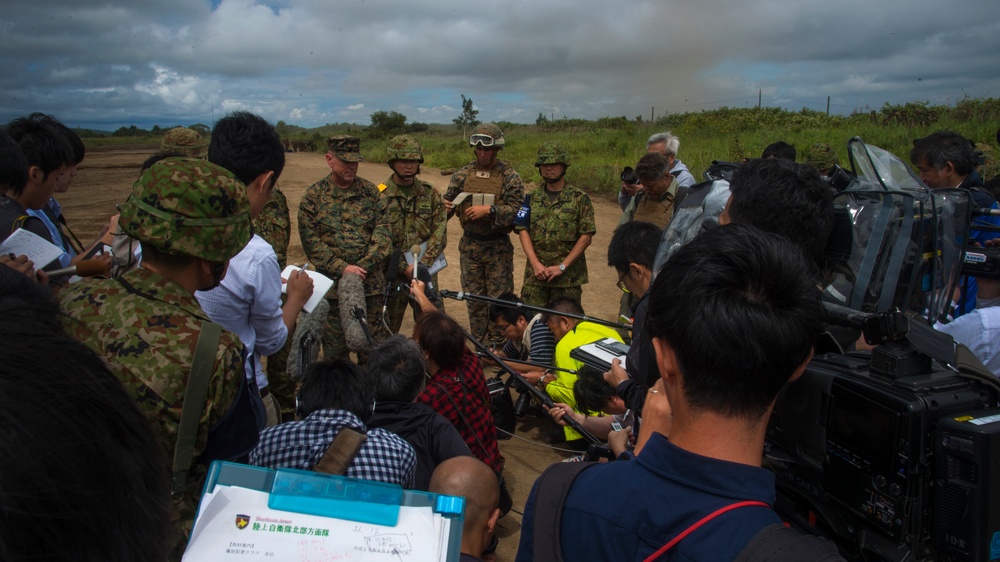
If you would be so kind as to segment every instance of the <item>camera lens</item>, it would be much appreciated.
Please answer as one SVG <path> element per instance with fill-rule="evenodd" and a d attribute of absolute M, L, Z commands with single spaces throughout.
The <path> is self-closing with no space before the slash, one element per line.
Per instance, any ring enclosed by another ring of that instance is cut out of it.
<path fill-rule="evenodd" d="M 620 177 L 623 183 L 630 185 L 634 185 L 640 182 L 639 181 L 633 168 L 631 167 L 625 167 L 621 173 Z"/>

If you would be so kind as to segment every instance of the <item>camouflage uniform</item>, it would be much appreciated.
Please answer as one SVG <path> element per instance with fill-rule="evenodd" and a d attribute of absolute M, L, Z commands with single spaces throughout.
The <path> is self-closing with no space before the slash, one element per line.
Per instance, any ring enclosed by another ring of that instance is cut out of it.
<path fill-rule="evenodd" d="M 188 157 L 197 158 L 206 158 L 208 145 L 208 140 L 195 131 L 191 129 L 183 127 L 176 127 L 166 132 L 161 143 L 161 151 L 181 154 Z"/>
<path fill-rule="evenodd" d="M 276 185 L 271 196 L 261 213 L 253 222 L 254 232 L 266 240 L 273 248 L 278 260 L 279 266 L 283 271 L 287 264 L 287 250 L 290 238 L 291 229 L 290 222 L 290 214 L 286 198 L 282 191 Z"/>
<path fill-rule="evenodd" d="M 289 210 L 286 197 L 276 186 L 261 213 L 253 222 L 254 232 L 266 240 L 272 247 L 276 255 L 280 269 L 284 270 L 287 264 L 287 249 L 291 233 Z M 294 399 L 296 391 L 296 385 L 287 374 L 287 359 L 293 343 L 292 333 L 290 334 L 284 347 L 276 353 L 266 358 L 266 372 L 271 392 L 281 407 L 282 413 L 291 416 L 294 412 Z M 282 305 L 284 305 L 284 295 L 282 295 Z"/>
<path fill-rule="evenodd" d="M 408 252 L 412 246 L 427 241 L 427 247 L 424 255 L 420 262 L 420 268 L 428 268 L 445 249 L 446 241 L 447 214 L 442 198 L 429 183 L 416 179 L 413 185 L 406 188 L 399 188 L 390 176 L 379 188 L 386 205 L 386 218 L 391 238 L 391 248 Z M 407 305 L 410 301 L 405 292 L 401 291 L 393 295 L 389 300 L 387 313 L 390 332 L 398 333 Z M 405 269 L 405 261 L 400 259 L 400 273 Z M 413 302 L 414 317 L 420 308 Z M 431 278 L 437 288 L 437 273 Z"/>
<path fill-rule="evenodd" d="M 527 231 L 538 259 L 547 266 L 559 264 L 571 251 L 581 236 L 595 234 L 596 228 L 593 205 L 588 195 L 577 188 L 566 184 L 553 200 L 541 186 L 531 194 L 529 216 L 530 224 L 526 226 L 515 226 L 516 231 Z M 526 305 L 543 306 L 557 296 L 568 296 L 580 302 L 582 291 L 582 285 L 588 283 L 588 273 L 585 252 L 559 276 L 550 281 L 540 281 L 534 275 L 530 262 L 526 265 L 521 295 Z"/>
<path fill-rule="evenodd" d="M 385 201 L 381 199 L 378 189 L 369 181 L 356 176 L 351 186 L 342 189 L 331 183 L 332 174 L 310 186 L 301 200 L 298 216 L 299 232 L 304 251 L 316 270 L 338 281 L 347 266 L 356 265 L 367 271 L 364 284 L 369 333 L 377 342 L 388 336 L 386 329 L 378 319 L 381 314 L 382 296 L 385 288 L 384 261 L 390 253 L 391 241 L 385 215 Z M 328 358 L 346 357 L 348 353 L 339 314 L 337 285 L 326 294 L 331 306 L 324 335 L 324 356 Z M 338 159 L 361 158 L 357 153 L 357 139 L 349 139 L 354 141 L 353 150 L 344 153 L 336 152 Z M 341 137 L 334 137 L 330 141 L 332 147 Z"/>
<path fill-rule="evenodd" d="M 120 279 L 87 279 L 71 285 L 59 293 L 60 306 L 70 319 L 66 330 L 102 356 L 147 417 L 162 449 L 168 478 L 171 472 L 184 397 L 202 323 L 209 319 L 192 294 L 166 277 L 143 267 L 124 273 Z M 213 262 L 225 262 L 245 245 L 251 234 L 248 200 L 243 186 L 226 170 L 204 161 L 174 158 L 161 161 L 145 172 L 122 209 L 119 225 L 127 234 L 162 252 L 198 257 Z M 174 500 L 182 535 L 173 554 L 179 559 L 192 523 L 209 461 L 216 459 L 235 459 L 247 453 L 258 441 L 258 425 L 252 411 L 246 416 L 250 393 L 257 390 L 244 374 L 243 347 L 236 336 L 223 330 L 215 355 L 205 404 L 201 409 L 194 448 L 195 462 L 187 473 L 184 494 Z M 217 221 L 210 225 L 188 225 L 185 219 Z"/>
<path fill-rule="evenodd" d="M 496 298 L 504 292 L 513 292 L 513 246 L 509 237 L 513 224 L 513 220 L 522 203 L 524 189 L 519 175 L 507 164 L 498 160 L 488 172 L 491 177 L 499 176 L 501 180 L 501 192 L 496 198 L 494 215 L 475 221 L 467 221 L 462 213 L 465 204 L 456 207 L 464 233 L 460 241 L 461 280 L 463 291 Z M 501 345 L 506 341 L 489 319 L 487 302 L 467 301 L 471 331 L 474 337 L 485 343 Z M 474 161 L 454 173 L 443 199 L 451 201 L 465 189 L 465 185 L 469 178 L 480 173 Z"/>
<path fill-rule="evenodd" d="M 821 174 L 825 174 L 834 166 L 839 165 L 839 160 L 835 151 L 829 144 L 823 143 L 812 144 L 807 151 L 805 156 L 804 163 L 817 169 Z"/>

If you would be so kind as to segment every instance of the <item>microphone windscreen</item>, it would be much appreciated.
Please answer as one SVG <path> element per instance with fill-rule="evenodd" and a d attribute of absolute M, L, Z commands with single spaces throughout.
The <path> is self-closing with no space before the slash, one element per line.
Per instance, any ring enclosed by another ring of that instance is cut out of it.
<path fill-rule="evenodd" d="M 294 334 L 292 338 L 292 344 L 287 363 L 287 371 L 292 381 L 299 381 L 306 367 L 318 358 L 318 354 L 330 308 L 328 300 L 324 298 L 320 300 L 311 313 L 302 312 L 299 316 Z"/>
<path fill-rule="evenodd" d="M 399 263 L 402 253 L 400 249 L 395 249 L 390 256 L 386 274 L 386 280 L 390 285 L 397 280 L 399 272 Z"/>
<path fill-rule="evenodd" d="M 76 265 L 76 275 L 82 277 L 88 277 L 107 274 L 107 262 L 99 260 L 81 260 Z"/>
<path fill-rule="evenodd" d="M 338 300 L 341 324 L 344 335 L 346 345 L 350 351 L 357 352 L 368 351 L 368 342 L 361 321 L 355 318 L 354 309 L 359 306 L 364 311 L 366 307 L 364 287 L 362 278 L 358 275 L 349 273 L 342 276 L 338 285 Z"/>
<path fill-rule="evenodd" d="M 414 264 L 416 264 L 418 257 L 420 254 L 420 246 L 415 244 L 415 245 L 411 246 L 410 251 L 414 258 Z"/>

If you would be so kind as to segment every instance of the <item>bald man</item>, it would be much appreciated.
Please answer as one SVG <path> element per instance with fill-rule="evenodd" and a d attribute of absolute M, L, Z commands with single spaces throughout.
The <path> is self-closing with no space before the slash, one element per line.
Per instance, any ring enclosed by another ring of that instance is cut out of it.
<path fill-rule="evenodd" d="M 477 562 L 482 560 L 481 555 L 490 543 L 500 512 L 498 505 L 500 492 L 496 477 L 492 469 L 477 458 L 469 456 L 461 456 L 451 458 L 439 464 L 434 472 L 429 485 L 429 492 L 465 497 L 466 501 L 465 516 L 460 550 L 461 554 L 460 562 Z"/>

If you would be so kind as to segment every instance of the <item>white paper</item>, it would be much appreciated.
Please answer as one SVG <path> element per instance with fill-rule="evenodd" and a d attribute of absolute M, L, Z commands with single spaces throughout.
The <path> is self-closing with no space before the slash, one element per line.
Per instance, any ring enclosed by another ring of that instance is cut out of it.
<path fill-rule="evenodd" d="M 202 499 L 202 508 L 183 558 L 183 562 L 250 561 L 300 561 L 305 562 L 342 560 L 384 562 L 403 562 L 445 561 L 447 556 L 447 526 L 451 522 L 428 507 L 401 506 L 397 526 L 391 527 L 271 509 L 267 505 L 268 493 L 239 487 L 217 486 L 213 494 Z"/>
<path fill-rule="evenodd" d="M 63 254 L 63 250 L 40 236 L 23 228 L 16 230 L 0 244 L 0 253 L 12 254 L 16 256 L 25 255 L 33 262 L 36 269 L 44 268 Z"/>
<path fill-rule="evenodd" d="M 304 271 L 313 279 L 314 285 L 314 289 L 312 295 L 302 309 L 307 313 L 311 313 L 323 298 L 324 299 L 327 293 L 334 286 L 334 281 L 328 277 L 316 271 L 308 270 Z M 281 275 L 283 279 L 287 280 L 291 276 L 293 272 L 300 270 L 300 267 L 293 265 L 288 265 Z M 287 293 L 287 283 L 282 283 L 282 293 Z"/>
<path fill-rule="evenodd" d="M 626 355 L 617 355 L 597 346 L 597 342 L 593 342 L 591 343 L 580 346 L 579 349 L 609 364 L 616 358 L 620 359 L 622 368 L 627 370 L 626 363 Z M 607 343 L 621 343 L 613 338 L 607 338 L 599 341 Z"/>

